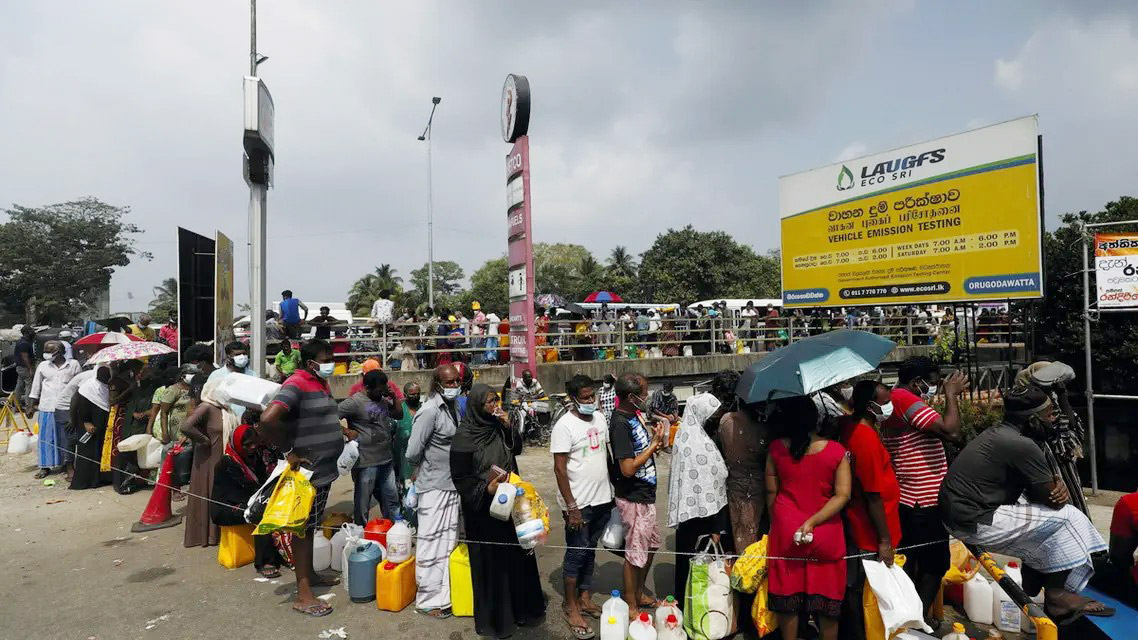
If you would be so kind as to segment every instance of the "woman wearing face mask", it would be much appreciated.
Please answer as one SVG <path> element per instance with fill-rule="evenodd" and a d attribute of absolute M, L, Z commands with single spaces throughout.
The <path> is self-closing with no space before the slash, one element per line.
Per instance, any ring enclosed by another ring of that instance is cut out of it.
<path fill-rule="evenodd" d="M 450 447 L 450 469 L 461 503 L 467 537 L 474 541 L 469 547 L 474 599 L 474 620 L 476 634 L 501 638 L 510 637 L 519 627 L 529 625 L 543 618 L 546 605 L 535 556 L 516 545 L 517 535 L 512 522 L 497 520 L 489 512 L 490 504 L 500 482 L 504 480 L 499 471 L 518 473 L 515 455 L 521 452 L 523 442 L 516 430 L 510 429 L 498 395 L 486 385 L 476 384 L 469 394 L 468 409 Z M 477 544 L 481 541 L 506 544 Z"/>
<path fill-rule="evenodd" d="M 848 554 L 876 553 L 876 559 L 892 566 L 894 551 L 902 536 L 899 514 L 900 491 L 888 453 L 879 436 L 879 425 L 892 415 L 893 407 L 889 388 L 877 381 L 861 380 L 853 388 L 852 398 L 853 414 L 840 420 L 839 443 L 850 452 L 853 481 L 851 499 L 844 513 Z M 847 591 L 842 607 L 842 629 L 864 630 L 862 592 L 865 581 L 861 558 L 849 560 L 847 566 Z"/>
<path fill-rule="evenodd" d="M 199 371 L 195 365 L 185 364 L 178 371 L 178 377 L 176 381 L 167 387 L 161 398 L 160 411 L 161 423 L 164 427 L 162 440 L 167 449 L 176 442 L 186 440 L 181 433 L 181 427 L 189 413 L 191 400 L 190 385 L 193 378 Z"/>
<path fill-rule="evenodd" d="M 111 370 L 103 365 L 97 370 L 94 378 L 89 379 L 80 385 L 72 401 L 72 419 L 79 428 L 81 434 L 76 449 L 77 454 L 74 465 L 74 474 L 69 488 L 77 490 L 95 488 L 110 482 L 112 475 L 100 471 L 99 465 L 110 408 L 109 383 L 111 379 Z"/>
<path fill-rule="evenodd" d="M 181 432 L 194 443 L 191 479 L 187 492 L 189 496 L 185 513 L 184 547 L 211 546 L 218 544 L 220 535 L 219 527 L 210 520 L 208 499 L 214 483 L 215 470 L 224 452 L 224 444 L 237 425 L 237 419 L 226 406 L 218 401 L 215 394 L 222 379 L 210 379 L 203 387 L 201 393 L 201 403 L 181 426 Z"/>

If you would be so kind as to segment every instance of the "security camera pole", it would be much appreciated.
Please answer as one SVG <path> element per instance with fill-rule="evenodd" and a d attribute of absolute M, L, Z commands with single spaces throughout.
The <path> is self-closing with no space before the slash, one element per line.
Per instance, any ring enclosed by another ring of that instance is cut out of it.
<path fill-rule="evenodd" d="M 251 250 L 250 289 L 251 362 L 257 376 L 263 376 L 266 368 L 265 321 L 266 301 L 266 239 L 267 189 L 272 182 L 274 162 L 273 140 L 274 128 L 274 104 L 265 83 L 257 77 L 257 66 L 268 58 L 256 54 L 256 0 L 251 0 L 251 28 L 250 75 L 244 78 L 244 129 L 243 144 L 245 153 L 244 174 L 250 189 L 249 212 L 249 225 Z"/>

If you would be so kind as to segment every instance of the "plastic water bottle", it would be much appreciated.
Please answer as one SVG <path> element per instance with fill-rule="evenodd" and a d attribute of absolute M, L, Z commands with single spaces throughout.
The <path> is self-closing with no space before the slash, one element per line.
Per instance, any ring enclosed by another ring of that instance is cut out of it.
<path fill-rule="evenodd" d="M 618 510 L 615 506 L 610 514 L 609 520 L 601 536 L 601 543 L 605 548 L 612 549 L 621 549 L 624 544 L 624 527 Z"/>
<path fill-rule="evenodd" d="M 627 635 L 627 640 L 657 640 L 657 633 L 652 624 L 651 617 L 646 613 L 641 613 L 638 618 L 630 623 Z"/>
<path fill-rule="evenodd" d="M 660 626 L 658 621 L 657 632 L 657 640 L 687 640 L 687 635 L 683 628 L 681 619 L 674 614 L 669 614 L 664 620 L 663 626 Z"/>
<path fill-rule="evenodd" d="M 664 631 L 668 624 L 670 618 L 676 621 L 676 625 L 682 630 L 683 615 L 676 602 L 674 596 L 670 595 L 665 598 L 664 604 L 657 608 L 655 612 L 655 617 L 656 621 L 655 626 L 658 637 L 664 637 Z"/>
<path fill-rule="evenodd" d="M 969 640 L 969 638 L 965 632 L 965 627 L 960 623 L 958 622 L 953 624 L 952 628 L 952 632 L 945 636 L 944 636 L 942 640 Z"/>
<path fill-rule="evenodd" d="M 390 530 L 387 531 L 386 538 L 387 561 L 394 564 L 401 564 L 411 557 L 411 548 L 412 542 L 410 530 L 400 515 L 396 515 L 394 519 L 394 523 Z"/>
<path fill-rule="evenodd" d="M 600 634 L 601 640 L 625 640 L 629 623 L 629 609 L 627 604 L 622 598 L 619 590 L 613 590 L 610 597 L 602 606 Z"/>

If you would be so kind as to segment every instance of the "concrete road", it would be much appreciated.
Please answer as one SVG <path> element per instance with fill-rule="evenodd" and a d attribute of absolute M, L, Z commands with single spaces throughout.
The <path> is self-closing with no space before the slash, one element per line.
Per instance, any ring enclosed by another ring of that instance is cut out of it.
<path fill-rule="evenodd" d="M 295 587 L 290 572 L 275 582 L 258 582 L 252 566 L 228 571 L 216 563 L 216 548 L 183 549 L 181 526 L 137 535 L 129 531 L 150 498 L 150 491 L 122 497 L 109 488 L 70 492 L 62 481 L 50 488 L 33 479 L 35 454 L 20 457 L 0 455 L 0 564 L 4 577 L 0 584 L 0 640 L 39 638 L 91 640 L 166 639 L 317 639 L 321 631 L 343 627 L 349 638 L 406 638 L 420 636 L 453 640 L 477 638 L 470 617 L 436 621 L 415 614 L 412 606 L 399 613 L 379 612 L 373 604 L 352 604 L 341 586 L 321 591 L 333 593 L 334 614 L 315 620 L 292 611 L 290 604 Z M 520 630 L 516 638 L 571 638 L 560 614 L 561 551 L 539 547 L 536 551 L 549 606 L 546 622 L 538 628 Z M 518 459 L 521 472 L 550 504 L 556 505 L 552 461 L 547 451 L 530 448 Z M 595 584 L 600 591 L 620 587 L 621 561 L 613 554 L 599 551 Z M 669 557 L 655 566 L 651 578 L 660 597 L 671 593 L 674 565 Z M 329 509 L 351 514 L 351 480 L 341 479 L 334 484 Z M 564 544 L 563 523 L 560 512 L 552 514 L 550 544 Z M 666 488 L 659 492 L 661 527 L 666 509 Z M 665 458 L 661 458 L 660 487 L 667 487 Z M 670 530 L 664 544 L 671 546 Z"/>

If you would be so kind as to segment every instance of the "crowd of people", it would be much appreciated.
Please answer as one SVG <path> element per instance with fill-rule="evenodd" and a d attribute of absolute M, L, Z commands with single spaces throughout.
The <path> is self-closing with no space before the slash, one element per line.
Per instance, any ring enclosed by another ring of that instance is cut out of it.
<path fill-rule="evenodd" d="M 949 561 L 949 536 L 1024 560 L 1024 588 L 1030 596 L 1043 591 L 1047 613 L 1059 621 L 1113 611 L 1078 594 L 1095 573 L 1091 556 L 1108 549 L 1085 514 L 1069 504 L 1070 492 L 1037 445 L 1056 418 L 1056 407 L 1045 392 L 1028 384 L 1006 394 L 1004 421 L 969 442 L 950 464 L 945 445 L 960 443 L 962 419 L 959 398 L 968 383 L 958 371 L 944 377 L 926 357 L 904 361 L 893 388 L 872 379 L 846 381 L 816 394 L 759 404 L 744 404 L 735 392 L 739 374 L 725 370 L 681 408 L 670 384 L 650 394 L 646 377 L 631 372 L 597 381 L 578 374 L 565 384 L 570 408 L 553 426 L 549 446 L 565 530 L 562 614 L 575 639 L 595 636 L 588 618 L 600 615 L 593 593 L 619 587 L 632 617 L 661 603 L 645 582 L 664 539 L 655 512 L 663 463 L 669 462 L 666 523 L 675 531 L 675 596 L 683 596 L 691 557 L 711 539 L 729 553 L 742 554 L 767 535 L 769 609 L 777 614 L 783 639 L 798 638 L 799 626 L 813 618 L 825 640 L 862 629 L 863 556 L 891 565 L 898 549 L 929 617 Z M 245 502 L 267 478 L 277 458 L 310 469 L 316 494 L 306 528 L 319 532 L 344 443 L 355 440 L 360 455 L 352 470 L 354 522 L 368 523 L 375 503 L 385 517 L 403 516 L 416 527 L 416 611 L 432 619 L 451 616 L 448 561 L 460 539 L 469 543 L 476 632 L 501 638 L 544 618 L 546 604 L 534 555 L 519 546 L 511 524 L 489 517 L 489 500 L 517 465 L 523 442 L 502 408 L 512 394 L 545 393 L 530 375 L 500 393 L 473 381 L 469 366 L 459 361 L 436 364 L 429 388 L 395 386 L 375 359 L 364 363 L 362 379 L 340 403 L 330 393 L 337 355 L 327 340 L 313 339 L 277 353 L 278 370 L 287 373 L 280 390 L 262 412 L 228 404 L 216 393 L 225 376 L 251 374 L 247 344 L 226 344 L 224 362 L 215 365 L 211 346 L 190 344 L 179 367 L 171 359 L 131 360 L 91 368 L 70 357 L 62 341 L 48 341 L 29 383 L 30 407 L 39 411 L 39 478 L 66 467 L 72 490 L 110 485 L 123 494 L 147 487 L 147 474 L 116 444 L 144 432 L 161 441 L 168 456 L 191 451 L 190 477 L 179 497 L 186 500 L 184 546 L 216 546 L 221 526 L 242 523 Z M 313 537 L 257 536 L 255 569 L 270 578 L 291 564 L 296 574 L 296 610 L 310 616 L 327 616 L 333 608 L 312 590 L 338 580 L 312 571 Z M 619 518 L 625 533 L 621 583 L 597 585 L 595 549 L 610 518 Z M 1131 573 L 1138 518 L 1117 515 L 1110 556 L 1120 576 Z M 413 511 L 401 500 L 412 486 L 418 497 Z"/>

